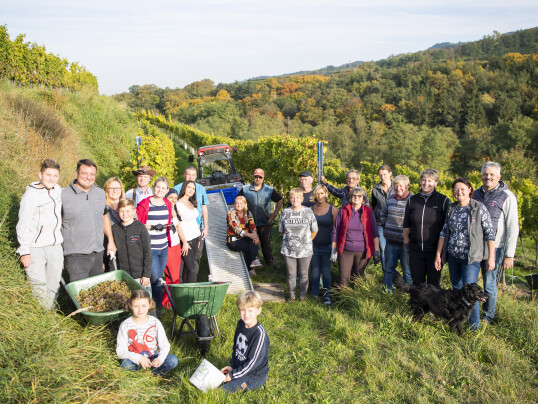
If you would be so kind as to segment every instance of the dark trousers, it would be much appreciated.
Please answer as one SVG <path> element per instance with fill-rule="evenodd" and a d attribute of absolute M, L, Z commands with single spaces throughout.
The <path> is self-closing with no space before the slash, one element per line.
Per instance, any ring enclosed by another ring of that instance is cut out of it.
<path fill-rule="evenodd" d="M 183 283 L 196 283 L 198 274 L 199 266 L 196 265 L 196 255 L 197 257 L 200 241 L 200 237 L 195 238 L 195 239 L 188 241 L 190 248 L 187 255 L 182 257 L 181 264 L 180 275 L 181 273 L 180 281 Z"/>
<path fill-rule="evenodd" d="M 271 246 L 271 235 L 272 225 L 265 225 L 263 226 L 258 226 L 256 227 L 259 239 L 260 239 L 260 244 L 264 260 L 266 265 L 273 263 L 273 258 Z"/>
<path fill-rule="evenodd" d="M 253 243 L 252 239 L 244 237 L 227 243 L 228 248 L 233 251 L 238 251 L 244 253 L 245 259 L 246 264 L 248 268 L 250 268 L 250 264 L 257 258 L 258 254 L 258 246 Z"/>
<path fill-rule="evenodd" d="M 346 287 L 352 277 L 355 281 L 359 277 L 364 277 L 365 269 L 370 259 L 366 259 L 366 251 L 356 252 L 350 252 L 344 251 L 338 256 L 339 274 L 339 287 Z"/>
<path fill-rule="evenodd" d="M 423 252 L 410 249 L 409 256 L 409 260 L 411 275 L 413 281 L 413 285 L 418 285 L 422 283 L 425 283 L 440 287 L 441 271 L 437 271 L 434 264 L 436 252 Z"/>
<path fill-rule="evenodd" d="M 93 252 L 89 254 L 69 254 L 64 257 L 65 264 L 69 277 L 70 282 L 76 281 L 100 274 L 104 272 L 103 265 L 103 251 L 99 252 Z"/>

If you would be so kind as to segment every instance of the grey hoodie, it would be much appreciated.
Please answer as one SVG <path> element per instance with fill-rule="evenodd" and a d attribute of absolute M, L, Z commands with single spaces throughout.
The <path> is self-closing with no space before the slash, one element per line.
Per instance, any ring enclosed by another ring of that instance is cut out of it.
<path fill-rule="evenodd" d="M 27 186 L 26 190 L 21 199 L 19 213 L 19 220 L 16 227 L 17 238 L 20 245 L 17 252 L 20 256 L 30 254 L 30 248 L 50 246 L 60 244 L 64 241 L 61 232 L 61 195 L 62 189 L 58 184 L 53 188 L 49 190 L 44 187 L 41 188 L 41 181 L 36 181 Z"/>

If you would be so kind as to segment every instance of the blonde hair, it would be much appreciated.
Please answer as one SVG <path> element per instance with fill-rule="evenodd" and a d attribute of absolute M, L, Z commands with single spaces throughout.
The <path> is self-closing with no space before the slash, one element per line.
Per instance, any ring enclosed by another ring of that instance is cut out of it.
<path fill-rule="evenodd" d="M 135 201 L 132 199 L 128 198 L 126 199 L 121 199 L 118 204 L 118 210 L 122 208 L 129 207 L 133 207 L 131 208 L 135 209 Z"/>
<path fill-rule="evenodd" d="M 315 198 L 317 194 L 320 190 L 323 191 L 328 197 L 328 190 L 326 186 L 322 184 L 317 184 L 313 189 L 312 194 L 314 197 Z"/>
<path fill-rule="evenodd" d="M 103 187 L 104 190 L 106 195 L 106 204 L 108 205 L 112 204 L 108 194 L 108 190 L 113 182 L 117 182 L 120 184 L 121 190 L 120 200 L 125 199 L 125 192 L 123 184 L 120 178 L 116 177 L 112 177 L 108 179 L 107 179 Z"/>
<path fill-rule="evenodd" d="M 289 192 L 289 197 L 291 198 L 293 196 L 303 196 L 303 192 L 302 188 L 292 188 Z"/>
<path fill-rule="evenodd" d="M 259 293 L 255 291 L 245 291 L 238 297 L 237 302 L 237 306 L 239 309 L 251 307 L 260 308 L 263 303 L 262 299 Z"/>
<path fill-rule="evenodd" d="M 243 213 L 246 213 L 248 210 L 247 202 L 245 197 L 241 195 L 240 195 L 235 198 L 234 204 L 235 206 L 235 202 L 240 201 L 244 202 L 245 206 Z"/>

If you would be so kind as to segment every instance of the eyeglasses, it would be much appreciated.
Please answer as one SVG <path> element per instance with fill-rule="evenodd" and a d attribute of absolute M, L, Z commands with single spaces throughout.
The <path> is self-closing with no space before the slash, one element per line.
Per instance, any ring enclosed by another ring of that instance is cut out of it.
<path fill-rule="evenodd" d="M 110 187 L 107 189 L 114 191 L 119 191 L 123 188 L 119 187 Z"/>
<path fill-rule="evenodd" d="M 345 180 L 349 181 L 353 180 L 354 181 L 358 181 L 358 177 L 349 177 Z"/>
<path fill-rule="evenodd" d="M 355 194 L 350 196 L 352 197 L 350 198 L 355 198 L 362 199 L 363 197 L 363 195 Z"/>
<path fill-rule="evenodd" d="M 258 178 L 263 179 L 263 177 L 258 175 L 254 175 L 254 178 Z"/>

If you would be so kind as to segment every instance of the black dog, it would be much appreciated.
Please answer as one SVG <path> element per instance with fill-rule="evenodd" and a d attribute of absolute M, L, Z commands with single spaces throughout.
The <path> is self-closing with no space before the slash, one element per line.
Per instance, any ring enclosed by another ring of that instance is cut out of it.
<path fill-rule="evenodd" d="M 441 289 L 429 284 L 421 284 L 417 286 L 412 286 L 405 284 L 401 275 L 396 271 L 393 277 L 393 283 L 397 288 L 406 292 L 410 293 L 410 304 L 414 321 L 420 321 L 425 314 L 431 311 L 435 316 L 444 318 L 448 321 L 451 331 L 457 330 L 461 335 L 463 323 L 468 321 L 476 301 L 480 301 L 484 302 L 488 296 L 476 283 L 464 285 L 461 290 L 449 290 Z"/>

